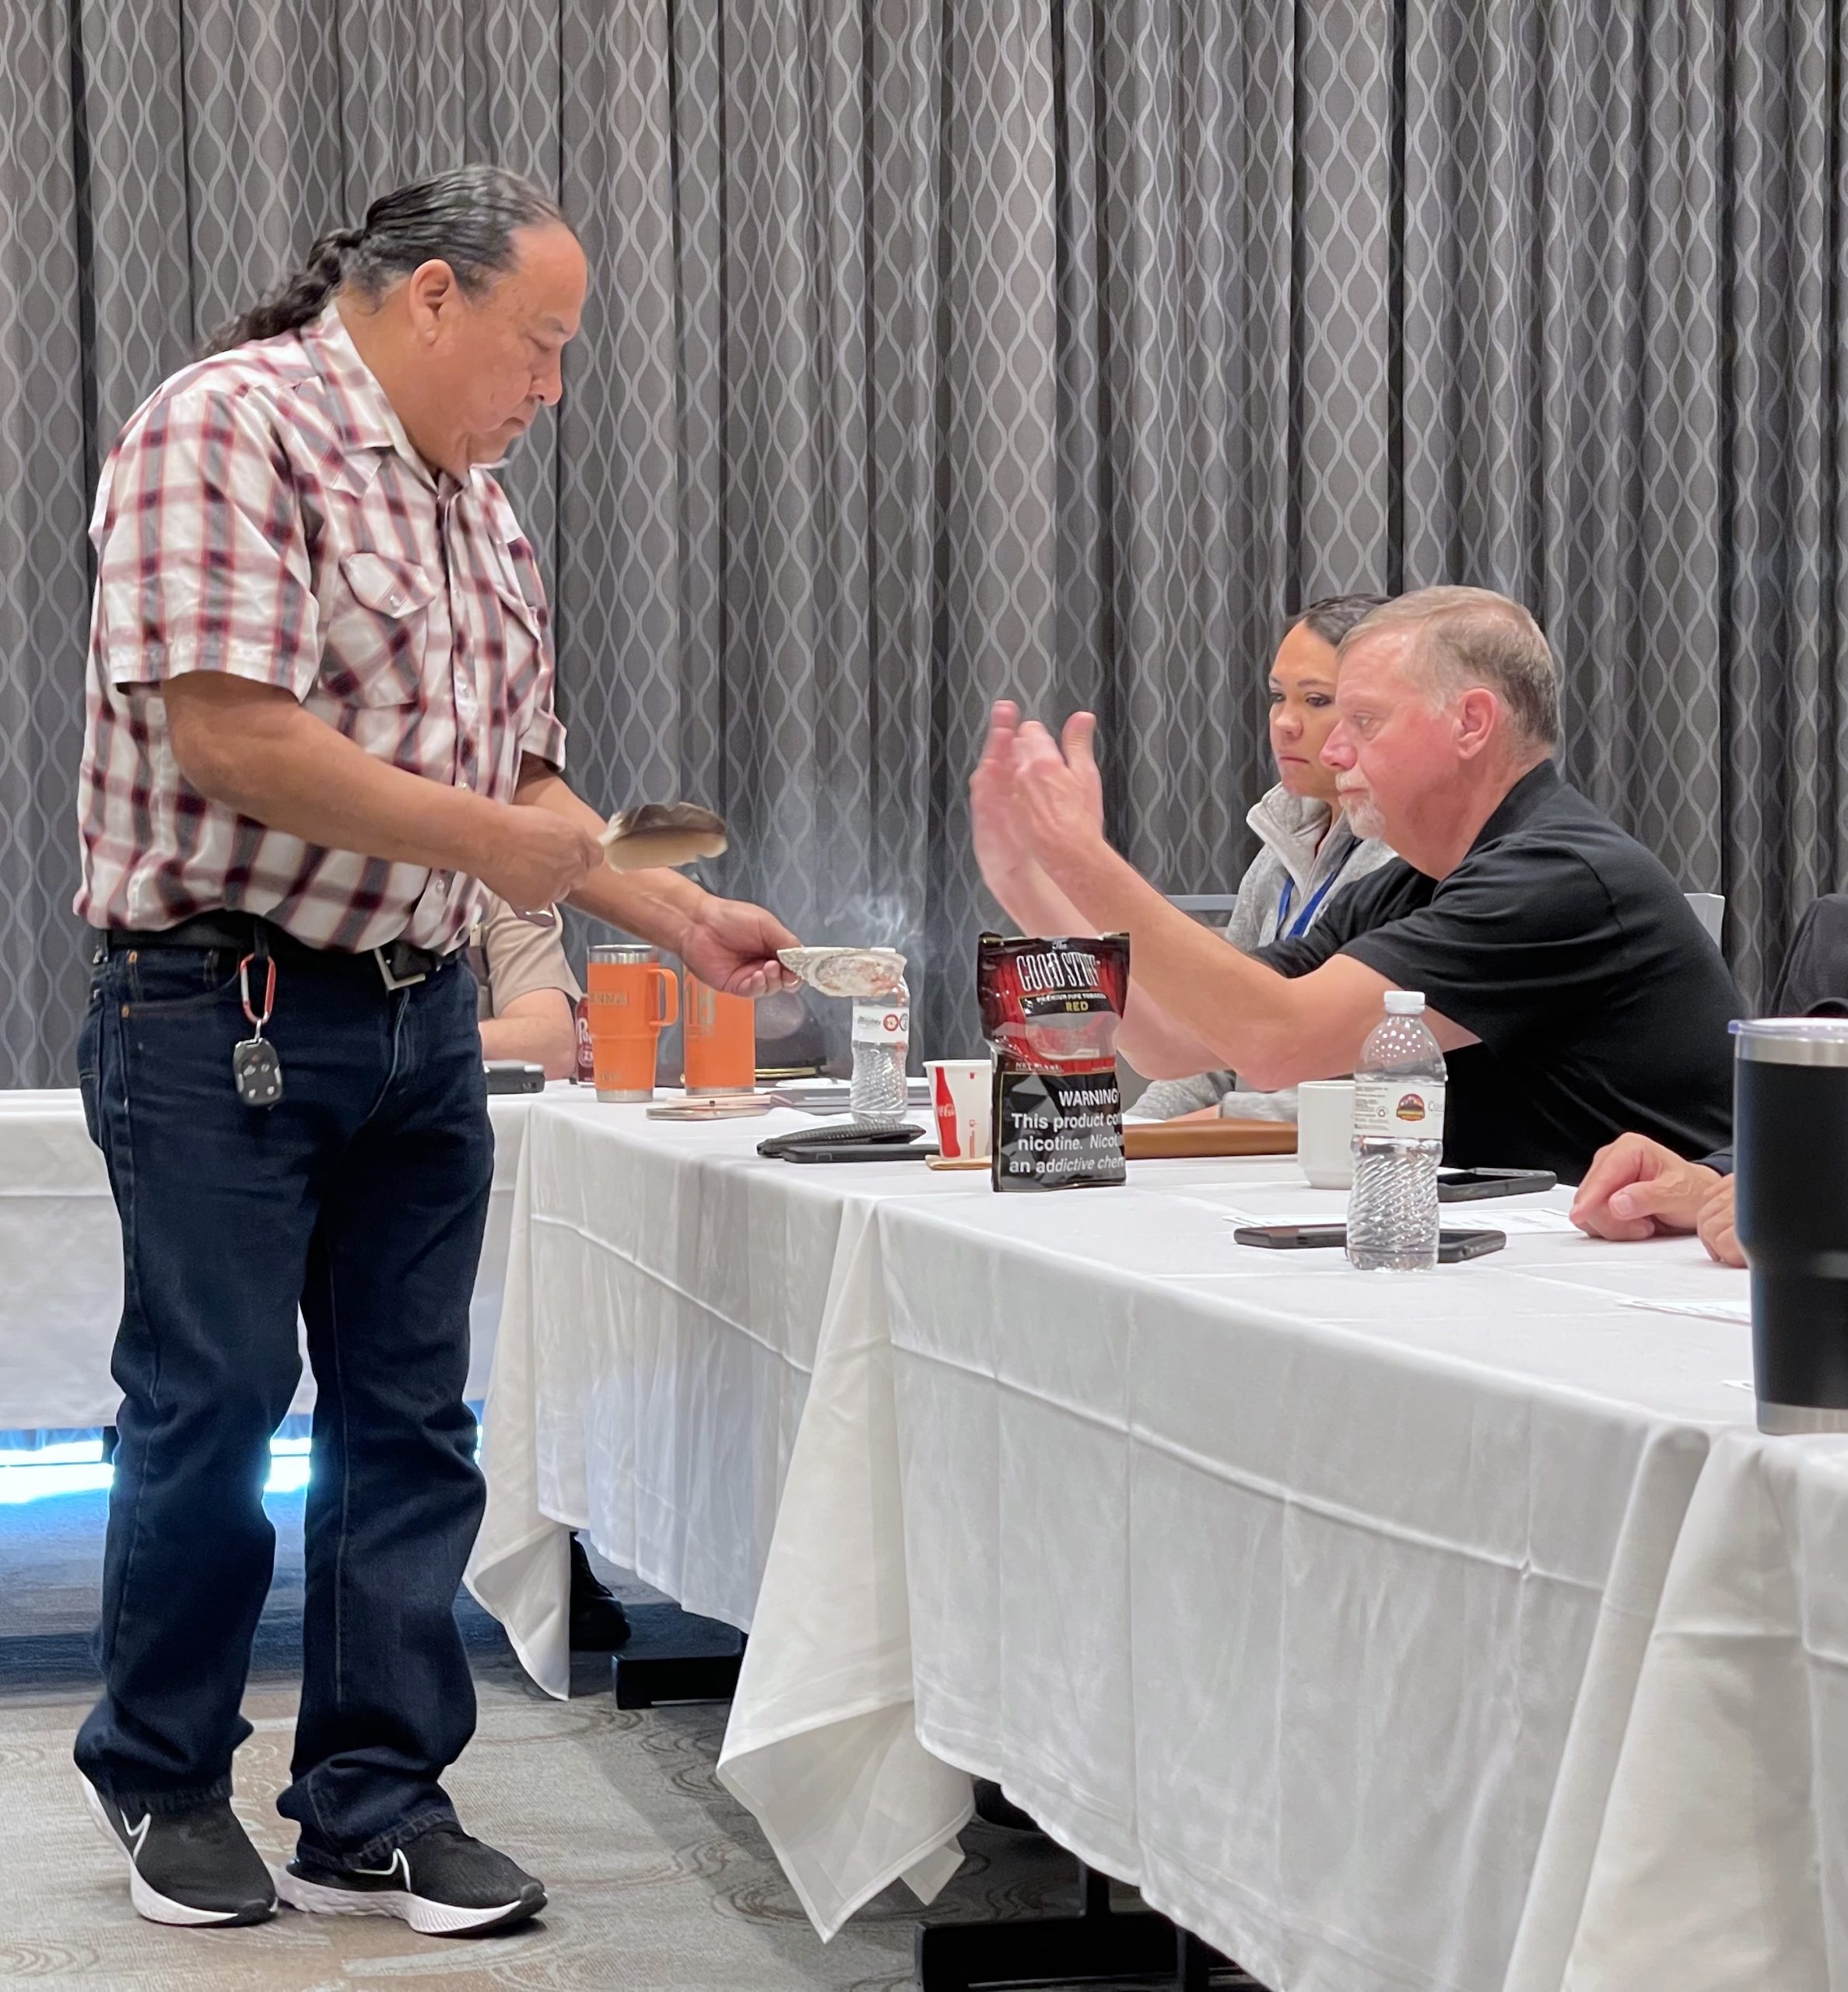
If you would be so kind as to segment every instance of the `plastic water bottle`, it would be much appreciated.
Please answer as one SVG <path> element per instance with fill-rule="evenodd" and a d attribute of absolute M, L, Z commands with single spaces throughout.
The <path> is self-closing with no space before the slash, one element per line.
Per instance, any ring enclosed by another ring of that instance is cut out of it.
<path fill-rule="evenodd" d="M 871 1128 L 891 1128 L 904 1121 L 907 1106 L 906 1070 L 909 1034 L 909 994 L 902 984 L 896 995 L 855 1001 L 853 1012 L 850 1108 L 853 1122 Z"/>
<path fill-rule="evenodd" d="M 1439 1229 L 1437 1175 L 1441 1158 L 1446 1070 L 1442 1052 L 1424 1018 L 1423 993 L 1392 990 L 1385 996 L 1385 1015 L 1366 1038 L 1355 1072 L 1352 1182 L 1347 1223 L 1348 1256 L 1362 1270 L 1421 1271 L 1436 1265 Z"/>

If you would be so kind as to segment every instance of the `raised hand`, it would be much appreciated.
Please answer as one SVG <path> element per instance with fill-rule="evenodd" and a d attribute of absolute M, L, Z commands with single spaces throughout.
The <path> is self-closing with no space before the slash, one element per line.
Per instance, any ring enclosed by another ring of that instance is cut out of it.
<path fill-rule="evenodd" d="M 1094 714 L 1082 710 L 1069 717 L 1061 733 L 1061 744 L 1068 764 L 1082 788 L 1098 837 L 1103 837 L 1105 822 L 1103 784 L 1094 751 L 1097 724 Z"/>
<path fill-rule="evenodd" d="M 973 843 L 984 880 L 997 900 L 1012 911 L 1032 872 L 1032 860 L 1020 837 L 1015 817 L 1013 762 L 1014 742 L 1019 723 L 1019 708 L 1011 701 L 1001 700 L 994 705 L 982 754 L 970 781 L 970 795 Z"/>
<path fill-rule="evenodd" d="M 1032 721 L 1019 726 L 1014 736 L 1012 764 L 1016 829 L 1030 855 L 1056 879 L 1069 857 L 1103 840 L 1102 791 L 1092 751 L 1096 723 L 1090 714 L 1082 713 L 1068 722 L 1065 735 L 1075 754 L 1075 766 L 1044 727 Z"/>

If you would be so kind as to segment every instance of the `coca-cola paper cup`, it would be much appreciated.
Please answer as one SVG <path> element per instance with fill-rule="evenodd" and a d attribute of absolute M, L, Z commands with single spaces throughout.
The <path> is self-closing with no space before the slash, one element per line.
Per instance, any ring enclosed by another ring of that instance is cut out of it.
<path fill-rule="evenodd" d="M 947 1160 L 987 1160 L 992 1153 L 992 1062 L 988 1057 L 971 1060 L 928 1061 L 926 1064 L 942 1156 Z"/>

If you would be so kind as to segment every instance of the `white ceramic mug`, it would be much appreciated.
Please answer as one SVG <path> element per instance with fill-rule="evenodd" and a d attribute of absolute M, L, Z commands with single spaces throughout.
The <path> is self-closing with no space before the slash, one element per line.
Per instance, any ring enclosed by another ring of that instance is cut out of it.
<path fill-rule="evenodd" d="M 981 1160 L 989 1159 L 992 1150 L 992 1062 L 988 1057 L 976 1060 L 926 1061 L 941 1153 L 945 1159 Z"/>
<path fill-rule="evenodd" d="M 1305 1082 L 1297 1087 L 1298 1161 L 1310 1184 L 1320 1188 L 1345 1189 L 1351 1187 L 1352 1168 L 1352 1145 L 1355 1085 L 1351 1078 Z"/>

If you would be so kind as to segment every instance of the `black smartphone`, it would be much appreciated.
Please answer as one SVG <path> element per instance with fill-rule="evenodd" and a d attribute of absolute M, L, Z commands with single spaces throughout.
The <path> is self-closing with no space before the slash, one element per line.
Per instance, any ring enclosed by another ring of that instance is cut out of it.
<path fill-rule="evenodd" d="M 1496 1229 L 1440 1230 L 1438 1257 L 1440 1264 L 1453 1264 L 1482 1257 L 1503 1248 L 1507 1242 L 1506 1234 Z"/>
<path fill-rule="evenodd" d="M 546 1082 L 543 1066 L 536 1063 L 517 1060 L 484 1060 L 483 1064 L 487 1092 L 491 1094 L 543 1092 Z"/>
<path fill-rule="evenodd" d="M 899 1128 L 856 1128 L 850 1123 L 846 1128 L 797 1128 L 794 1134 L 770 1134 L 757 1144 L 757 1153 L 788 1161 L 811 1161 L 813 1155 L 832 1148 L 883 1148 L 886 1149 L 905 1149 L 924 1137 L 924 1131 L 907 1121 Z"/>
<path fill-rule="evenodd" d="M 1233 1233 L 1235 1241 L 1241 1245 L 1282 1250 L 1304 1250 L 1345 1247 L 1347 1230 L 1344 1224 L 1277 1225 L 1237 1227 Z"/>
<path fill-rule="evenodd" d="M 807 1164 L 841 1163 L 885 1162 L 935 1156 L 941 1152 L 936 1145 L 922 1145 L 863 1141 L 836 1143 L 826 1147 L 796 1149 L 786 1151 L 782 1158 L 794 1163 Z"/>
<path fill-rule="evenodd" d="M 758 1154 L 767 1158 L 806 1161 L 834 1159 L 835 1150 L 876 1149 L 881 1152 L 871 1156 L 856 1153 L 851 1159 L 889 1159 L 890 1156 L 924 1152 L 915 1147 L 926 1131 L 918 1125 L 906 1124 L 889 1128 L 872 1128 L 850 1125 L 805 1128 L 766 1138 L 758 1144 Z"/>
<path fill-rule="evenodd" d="M 1284 1250 L 1343 1247 L 1346 1242 L 1346 1226 L 1340 1224 L 1281 1225 L 1239 1227 L 1234 1230 L 1234 1240 L 1242 1245 Z M 1453 1264 L 1478 1257 L 1505 1247 L 1506 1236 L 1498 1230 L 1440 1230 L 1438 1257 L 1440 1264 Z"/>
<path fill-rule="evenodd" d="M 1438 1171 L 1438 1194 L 1440 1204 L 1533 1194 L 1553 1189 L 1558 1180 L 1553 1172 L 1541 1170 L 1492 1169 L 1448 1169 Z"/>

